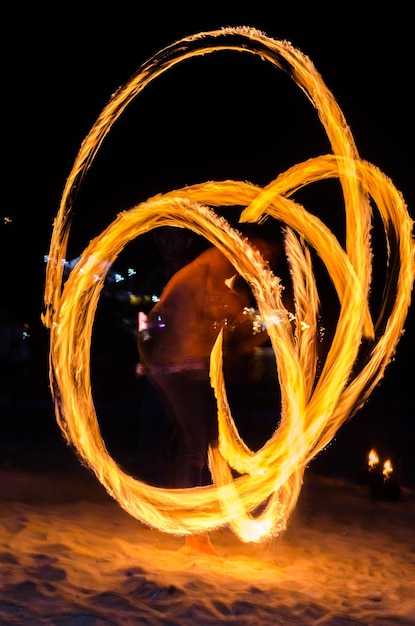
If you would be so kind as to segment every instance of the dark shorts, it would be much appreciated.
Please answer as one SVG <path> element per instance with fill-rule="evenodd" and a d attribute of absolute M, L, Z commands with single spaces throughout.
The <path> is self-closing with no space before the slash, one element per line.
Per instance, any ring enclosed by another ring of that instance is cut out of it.
<path fill-rule="evenodd" d="M 150 370 L 150 379 L 159 391 L 167 413 L 175 431 L 176 437 L 176 487 L 183 487 L 198 486 L 201 482 L 201 474 L 207 460 L 208 445 L 216 445 L 218 437 L 217 403 L 210 381 L 208 362 L 197 359 L 167 366 L 153 366 Z"/>

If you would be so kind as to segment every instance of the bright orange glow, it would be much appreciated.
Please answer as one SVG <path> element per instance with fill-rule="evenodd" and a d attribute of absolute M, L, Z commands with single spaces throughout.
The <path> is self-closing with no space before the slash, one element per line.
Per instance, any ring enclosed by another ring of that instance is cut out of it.
<path fill-rule="evenodd" d="M 83 143 L 67 181 L 53 229 L 45 287 L 45 313 L 43 320 L 50 330 L 50 376 L 58 423 L 63 433 L 119 505 L 143 523 L 169 533 L 189 534 L 229 525 L 243 541 L 258 541 L 265 536 L 282 532 L 297 501 L 306 465 L 330 442 L 342 424 L 367 400 L 394 354 L 405 323 L 415 276 L 415 247 L 412 235 L 412 224 L 403 199 L 390 180 L 374 166 L 360 159 L 351 132 L 338 105 L 310 60 L 287 42 L 274 40 L 251 28 L 226 28 L 185 38 L 161 51 L 141 67 L 134 77 L 111 98 Z M 209 456 L 213 485 L 184 490 L 168 490 L 148 486 L 125 473 L 109 455 L 102 439 L 93 402 L 90 378 L 91 329 L 106 272 L 127 244 L 143 233 L 163 225 L 183 226 L 206 238 L 229 258 L 239 273 L 251 284 L 276 357 L 282 400 L 278 428 L 261 449 L 253 453 L 239 436 L 227 402 L 222 370 L 221 334 L 211 354 L 211 376 L 218 402 L 219 449 L 210 449 Z M 156 196 L 117 216 L 110 226 L 88 245 L 63 287 L 61 261 L 66 255 L 73 188 L 80 184 L 110 128 L 131 101 L 156 77 L 186 58 L 229 49 L 255 55 L 288 72 L 312 102 L 331 143 L 333 153 L 308 160 L 282 172 L 265 189 L 240 181 L 207 182 Z M 289 322 L 288 310 L 284 321 L 279 279 L 270 272 L 252 248 L 210 207 L 243 206 L 241 221 L 258 221 L 266 213 L 287 224 L 286 248 L 293 274 L 296 314 L 295 326 Z M 343 189 L 346 227 L 345 250 L 324 223 L 290 198 L 300 188 L 325 178 L 338 178 Z M 313 248 L 324 262 L 337 294 L 340 310 L 333 339 L 321 372 L 316 380 L 317 326 L 319 299 L 309 248 Z M 394 292 L 393 306 L 373 321 L 368 303 L 373 258 L 370 243 L 374 203 L 384 224 L 390 264 L 394 264 L 384 293 Z M 362 340 L 370 342 L 371 349 L 365 361 L 356 365 Z M 232 469 L 241 475 L 234 479 Z"/>
<path fill-rule="evenodd" d="M 378 455 L 374 449 L 372 449 L 369 454 L 369 458 L 368 463 L 369 467 L 372 469 L 379 463 L 379 459 Z"/>
<path fill-rule="evenodd" d="M 383 474 L 385 478 L 389 478 L 390 476 L 393 472 L 393 467 L 391 462 L 389 458 L 388 460 L 385 461 L 383 468 Z"/>

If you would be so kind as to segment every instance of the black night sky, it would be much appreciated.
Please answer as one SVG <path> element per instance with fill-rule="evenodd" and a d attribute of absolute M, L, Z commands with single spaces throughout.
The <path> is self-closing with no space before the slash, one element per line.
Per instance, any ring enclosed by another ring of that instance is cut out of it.
<path fill-rule="evenodd" d="M 277 39 L 285 39 L 309 56 L 339 103 L 352 130 L 362 158 L 377 165 L 402 192 L 412 217 L 414 213 L 413 156 L 412 142 L 414 138 L 413 47 L 409 26 L 412 22 L 408 6 L 396 1 L 383 13 L 376 4 L 364 14 L 348 4 L 342 9 L 323 11 L 318 3 L 302 8 L 292 3 L 289 8 L 258 2 L 254 8 L 220 9 L 208 6 L 185 9 L 181 5 L 132 7 L 131 3 L 119 3 L 110 9 L 70 5 L 65 10 L 48 5 L 9 6 L 3 17 L 2 57 L 2 150 L 1 225 L 2 297 L 38 325 L 43 303 L 44 256 L 48 251 L 52 227 L 64 184 L 81 143 L 112 94 L 154 53 L 184 36 L 227 26 L 252 26 Z M 198 182 L 228 178 L 266 184 L 292 164 L 328 151 L 328 142 L 310 104 L 289 77 L 246 55 L 222 53 L 181 64 L 137 98 L 106 139 L 78 197 L 69 246 L 74 256 L 121 211 L 155 194 Z M 382 387 L 384 395 L 398 399 L 401 407 L 414 407 L 411 358 L 414 338 L 413 313 Z M 328 220 L 337 220 L 329 197 L 326 208 Z"/>

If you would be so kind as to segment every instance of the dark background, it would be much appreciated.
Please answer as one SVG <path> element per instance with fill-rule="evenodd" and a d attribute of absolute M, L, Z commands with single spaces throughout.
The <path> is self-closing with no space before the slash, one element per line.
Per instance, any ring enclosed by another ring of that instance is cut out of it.
<path fill-rule="evenodd" d="M 381 11 L 377 3 L 346 5 L 340 10 L 322 10 L 320 4 L 302 7 L 296 4 L 257 3 L 247 9 L 198 5 L 194 8 L 178 4 L 150 5 L 121 3 L 107 9 L 85 3 L 81 6 L 8 5 L 2 20 L 2 134 L 1 237 L 2 295 L 17 315 L 29 321 L 33 332 L 45 346 L 48 336 L 39 319 L 43 308 L 44 255 L 48 252 L 53 223 L 65 182 L 82 141 L 113 93 L 154 53 L 184 36 L 227 26 L 253 26 L 275 39 L 286 39 L 310 57 L 341 107 L 353 133 L 361 157 L 381 168 L 403 194 L 412 217 L 414 213 L 413 156 L 414 120 L 412 18 L 407 4 L 396 2 Z M 329 150 L 328 142 L 310 102 L 287 75 L 249 55 L 222 52 L 182 63 L 152 84 L 132 104 L 109 133 L 88 175 L 76 203 L 68 255 L 77 256 L 86 244 L 122 211 L 160 192 L 207 180 L 237 179 L 264 185 L 291 165 Z M 395 359 L 370 403 L 375 408 L 379 403 L 394 421 L 405 418 L 405 428 L 414 423 L 413 366 L 414 323 L 412 310 Z M 126 252 L 144 274 L 154 260 L 145 240 Z M 329 187 L 320 208 L 333 229 L 341 223 L 334 193 Z"/>

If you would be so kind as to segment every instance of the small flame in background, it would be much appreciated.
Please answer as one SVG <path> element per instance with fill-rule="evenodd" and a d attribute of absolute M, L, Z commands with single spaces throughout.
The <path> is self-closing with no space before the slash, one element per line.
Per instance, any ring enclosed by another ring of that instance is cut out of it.
<path fill-rule="evenodd" d="M 393 472 L 393 467 L 390 459 L 387 459 L 384 463 L 383 468 L 383 472 L 382 472 L 385 478 L 386 479 L 390 478 L 390 477 Z"/>
<path fill-rule="evenodd" d="M 373 449 L 371 449 L 368 456 L 368 460 L 369 470 L 371 471 L 375 470 L 378 466 L 380 461 L 378 453 Z M 382 473 L 386 480 L 390 477 L 394 470 L 391 460 L 387 459 L 384 463 Z"/>
<path fill-rule="evenodd" d="M 372 470 L 378 465 L 379 461 L 379 457 L 377 453 L 374 449 L 370 449 L 372 450 L 369 452 L 368 464 L 370 469 Z"/>
<path fill-rule="evenodd" d="M 243 541 L 257 541 L 266 536 L 283 532 L 300 493 L 303 475 L 308 463 L 331 441 L 341 424 L 360 408 L 382 377 L 402 333 L 410 302 L 415 275 L 415 249 L 412 233 L 413 224 L 400 193 L 378 168 L 361 160 L 343 114 L 310 60 L 288 42 L 273 40 L 255 29 L 242 27 L 199 33 L 166 47 L 142 65 L 129 82 L 116 91 L 83 142 L 65 186 L 53 230 L 46 272 L 44 324 L 50 329 L 50 377 L 57 421 L 64 435 L 109 492 L 127 512 L 149 526 L 174 534 L 189 534 L 229 525 Z M 281 414 L 276 415 L 277 430 L 261 449 L 253 453 L 239 436 L 227 403 L 222 371 L 221 334 L 211 356 L 211 377 L 218 401 L 220 447 L 209 451 L 213 485 L 185 490 L 168 490 L 148 486 L 124 472 L 111 458 L 102 439 L 93 402 L 90 378 L 91 329 L 106 273 L 127 243 L 152 229 L 162 225 L 183 226 L 206 238 L 231 260 L 236 270 L 251 284 L 275 354 L 282 397 Z M 329 139 L 334 154 L 311 158 L 281 174 L 264 188 L 238 181 L 208 182 L 159 195 L 117 216 L 113 223 L 87 246 L 64 285 L 61 259 L 65 259 L 75 189 L 79 187 L 108 131 L 136 95 L 149 83 L 179 61 L 195 56 L 227 49 L 255 55 L 287 72 L 312 102 Z M 295 322 L 272 324 L 276 311 L 283 310 L 279 282 L 245 241 L 209 207 L 244 206 L 240 221 L 259 221 L 266 213 L 287 224 L 286 250 L 293 276 L 296 311 Z M 325 178 L 339 178 L 343 191 L 346 222 L 346 243 L 345 250 L 324 223 L 291 198 L 298 189 Z M 333 339 L 318 380 L 316 376 L 319 298 L 308 245 L 322 258 L 338 295 L 340 311 Z M 383 293 L 393 296 L 374 321 L 368 303 L 372 258 L 370 234 L 374 201 L 383 222 L 392 267 Z M 370 342 L 371 351 L 352 376 L 363 338 Z M 374 329 L 385 329 L 377 336 Z"/>

